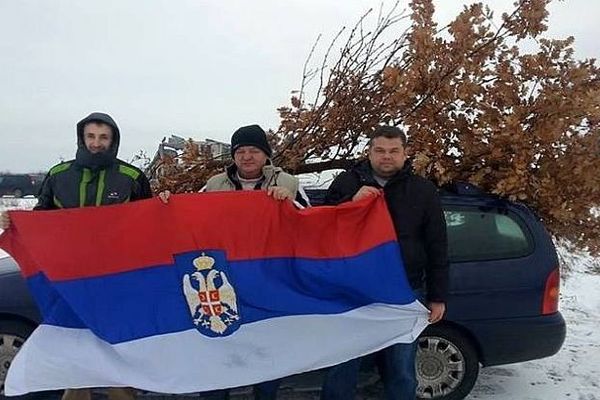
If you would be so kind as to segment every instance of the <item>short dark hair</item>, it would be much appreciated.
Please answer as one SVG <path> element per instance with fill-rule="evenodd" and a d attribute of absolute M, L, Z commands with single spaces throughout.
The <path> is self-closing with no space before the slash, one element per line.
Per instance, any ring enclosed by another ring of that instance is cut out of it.
<path fill-rule="evenodd" d="M 381 125 L 376 128 L 370 136 L 369 145 L 371 145 L 374 139 L 380 137 L 384 137 L 390 139 L 394 139 L 399 138 L 401 141 L 404 147 L 407 145 L 407 137 L 404 131 L 397 127 L 393 126 Z"/>

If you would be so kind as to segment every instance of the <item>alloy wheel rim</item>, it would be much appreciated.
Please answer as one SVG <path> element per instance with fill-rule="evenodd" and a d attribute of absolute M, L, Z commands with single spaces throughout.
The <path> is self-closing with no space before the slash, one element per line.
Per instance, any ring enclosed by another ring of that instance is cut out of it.
<path fill-rule="evenodd" d="M 419 339 L 419 343 L 417 351 L 417 361 L 416 366 L 418 382 L 417 395 L 421 398 L 439 398 L 453 392 L 461 383 L 465 375 L 465 360 L 463 355 L 456 345 L 441 337 L 430 336 Z"/>
<path fill-rule="evenodd" d="M 0 394 L 4 394 L 4 384 L 9 367 L 17 353 L 20 349 L 24 342 L 24 339 L 14 335 L 8 334 L 0 334 Z"/>

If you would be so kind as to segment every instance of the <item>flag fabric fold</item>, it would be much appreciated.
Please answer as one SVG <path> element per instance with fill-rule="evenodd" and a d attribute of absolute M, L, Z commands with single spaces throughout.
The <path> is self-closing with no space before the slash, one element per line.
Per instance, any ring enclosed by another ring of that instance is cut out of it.
<path fill-rule="evenodd" d="M 407 282 L 393 227 L 382 196 L 338 206 L 297 210 L 288 202 L 277 202 L 262 192 L 221 192 L 173 196 L 167 206 L 154 198 L 129 204 L 54 211 L 11 211 L 12 227 L 0 237 L 0 246 L 17 260 L 43 316 L 43 322 L 23 346 L 11 366 L 5 384 L 6 395 L 18 395 L 34 391 L 86 387 L 125 386 L 165 393 L 186 393 L 247 385 L 337 364 L 400 342 L 413 342 L 427 324 L 427 311 L 415 298 Z"/>

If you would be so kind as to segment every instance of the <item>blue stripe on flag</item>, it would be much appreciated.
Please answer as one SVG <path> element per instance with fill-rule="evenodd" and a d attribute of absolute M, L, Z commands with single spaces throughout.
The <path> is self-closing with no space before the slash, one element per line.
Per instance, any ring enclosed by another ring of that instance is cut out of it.
<path fill-rule="evenodd" d="M 231 262 L 225 271 L 235 290 L 242 324 L 283 316 L 340 313 L 373 303 L 408 304 L 415 299 L 406 279 L 397 242 L 389 242 L 356 256 L 343 259 L 316 259 L 282 258 Z M 162 265 L 114 275 L 51 283 L 41 274 L 29 278 L 30 287 L 40 300 L 45 324 L 76 328 L 89 328 L 99 337 L 111 343 L 117 343 L 155 335 L 176 332 L 195 328 L 182 289 L 182 271 L 172 265 Z"/>

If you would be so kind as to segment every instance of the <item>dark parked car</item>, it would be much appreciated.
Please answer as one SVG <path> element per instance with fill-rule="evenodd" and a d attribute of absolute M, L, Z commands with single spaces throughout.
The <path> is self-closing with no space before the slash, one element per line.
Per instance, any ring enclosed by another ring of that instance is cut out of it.
<path fill-rule="evenodd" d="M 558 352 L 564 342 L 566 331 L 565 322 L 558 309 L 560 274 L 556 250 L 548 233 L 536 215 L 526 206 L 486 194 L 470 185 L 459 184 L 440 192 L 447 225 L 450 266 L 450 287 L 445 320 L 427 328 L 420 337 L 417 357 L 418 395 L 419 399 L 438 399 L 449 400 L 462 399 L 469 393 L 476 381 L 480 366 L 491 366 L 526 361 L 550 356 Z M 325 191 L 308 191 L 314 205 L 322 203 Z"/>
<path fill-rule="evenodd" d="M 40 321 L 40 314 L 28 291 L 25 281 L 21 276 L 17 266 L 13 259 L 9 257 L 0 258 L 0 394 L 4 393 L 4 382 L 8 368 L 12 360 L 27 338 Z"/>
<path fill-rule="evenodd" d="M 28 195 L 37 195 L 41 184 L 37 176 L 26 174 L 0 174 L 0 196 L 9 195 L 19 198 Z"/>
<path fill-rule="evenodd" d="M 476 381 L 480 367 L 518 362 L 546 357 L 557 353 L 565 339 L 565 323 L 558 309 L 559 272 L 557 255 L 550 237 L 534 213 L 525 206 L 481 193 L 465 185 L 441 193 L 447 223 L 451 264 L 450 275 L 450 293 L 445 320 L 426 329 L 420 337 L 417 364 L 419 399 L 461 399 L 469 393 Z M 10 362 L 25 339 L 39 322 L 39 316 L 12 258 L 0 259 L 0 382 L 3 380 Z M 307 190 L 314 206 L 320 204 L 324 195 L 324 190 Z"/>

